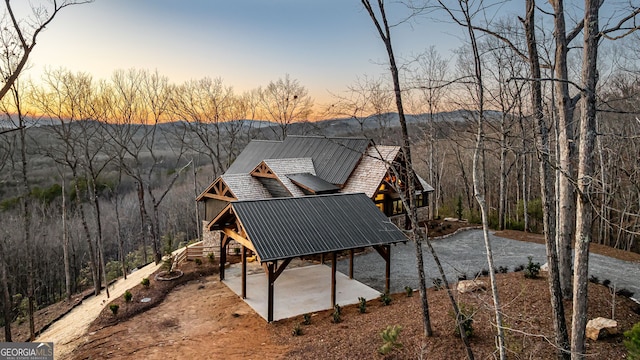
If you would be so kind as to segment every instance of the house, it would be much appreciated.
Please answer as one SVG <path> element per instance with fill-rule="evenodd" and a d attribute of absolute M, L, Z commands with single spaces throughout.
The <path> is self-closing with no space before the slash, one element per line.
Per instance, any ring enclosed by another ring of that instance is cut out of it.
<path fill-rule="evenodd" d="M 273 283 L 293 258 L 329 254 L 332 258 L 332 305 L 335 304 L 335 261 L 337 252 L 350 251 L 350 279 L 353 273 L 353 250 L 373 247 L 386 262 L 386 289 L 389 289 L 390 267 L 390 245 L 408 240 L 400 230 L 406 223 L 406 213 L 401 198 L 407 191 L 402 154 L 399 146 L 378 146 L 367 138 L 335 138 L 290 136 L 281 141 L 251 141 L 226 172 L 215 180 L 196 199 L 205 204 L 203 245 L 216 254 L 224 265 L 229 246 L 234 246 L 242 256 L 242 298 L 246 296 L 246 266 L 247 250 L 251 251 L 264 267 L 269 283 L 269 321 L 273 320 Z M 434 189 L 415 175 L 415 201 L 420 219 L 427 219 L 427 195 Z M 220 279 L 224 279 L 224 266 L 220 266 Z"/>
<path fill-rule="evenodd" d="M 250 200 L 342 193 L 364 193 L 373 201 L 376 206 L 400 228 L 404 228 L 406 224 L 406 212 L 403 206 L 399 192 L 405 189 L 402 179 L 403 158 L 399 146 L 380 146 L 365 138 L 334 138 L 299 136 L 288 136 L 282 141 L 271 141 L 255 140 L 250 142 L 224 174 L 216 179 L 197 197 L 197 201 L 204 202 L 204 227 L 205 233 L 209 231 L 210 223 L 231 201 Z M 434 189 L 417 175 L 415 201 L 418 208 L 418 218 L 423 221 L 428 217 L 427 196 Z M 211 234 L 207 234 L 204 241 L 210 244 L 212 240 Z"/>

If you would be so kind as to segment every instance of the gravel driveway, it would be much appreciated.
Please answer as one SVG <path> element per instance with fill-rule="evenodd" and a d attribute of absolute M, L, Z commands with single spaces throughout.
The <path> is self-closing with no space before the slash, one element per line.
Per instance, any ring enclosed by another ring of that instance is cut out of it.
<path fill-rule="evenodd" d="M 458 275 L 465 274 L 471 279 L 477 272 L 488 268 L 482 230 L 470 230 L 461 232 L 450 237 L 432 242 L 444 268 L 449 283 L 457 282 Z M 634 293 L 634 299 L 640 299 L 640 264 L 620 260 L 592 253 L 589 262 L 589 274 L 598 277 L 600 281 L 608 279 L 618 288 L 626 288 Z M 533 262 L 546 263 L 545 245 L 503 238 L 490 234 L 495 267 L 508 267 L 510 273 L 516 266 L 528 264 L 528 256 L 532 256 Z M 391 293 L 402 292 L 405 286 L 418 287 L 415 257 L 415 247 L 412 242 L 391 246 Z M 354 278 L 380 291 L 384 291 L 384 262 L 376 251 L 354 257 Z M 427 248 L 423 245 L 425 268 L 428 287 L 432 286 L 432 278 L 439 277 L 433 258 Z M 348 258 L 338 262 L 338 270 L 348 275 Z"/>

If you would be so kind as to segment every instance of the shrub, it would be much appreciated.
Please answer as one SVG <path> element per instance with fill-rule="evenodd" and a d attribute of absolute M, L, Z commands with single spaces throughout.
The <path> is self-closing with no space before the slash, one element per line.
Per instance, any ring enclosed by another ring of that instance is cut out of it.
<path fill-rule="evenodd" d="M 625 288 L 621 288 L 616 291 L 616 295 L 617 295 L 629 298 L 633 296 L 634 294 L 635 293 Z"/>
<path fill-rule="evenodd" d="M 202 260 L 200 258 L 196 258 L 194 261 L 197 266 L 203 265 L 202 264 Z"/>
<path fill-rule="evenodd" d="M 504 274 L 508 273 L 509 269 L 508 267 L 504 266 L 499 266 L 498 271 L 500 273 Z"/>
<path fill-rule="evenodd" d="M 311 323 L 311 315 L 312 314 L 307 313 L 303 314 L 303 324 L 306 325 L 310 325 Z"/>
<path fill-rule="evenodd" d="M 299 324 L 296 324 L 292 331 L 292 335 L 294 336 L 298 336 L 302 335 L 302 330 Z"/>
<path fill-rule="evenodd" d="M 540 268 L 541 266 L 539 262 L 533 263 L 532 258 L 532 256 L 528 256 L 528 264 L 526 268 L 524 270 L 524 274 L 525 278 L 534 279 L 535 279 L 539 277 Z"/>
<path fill-rule="evenodd" d="M 146 288 L 148 288 L 150 285 L 150 280 L 148 278 L 144 278 L 141 280 L 141 284 Z"/>
<path fill-rule="evenodd" d="M 383 306 L 387 306 L 388 305 L 392 302 L 392 298 L 390 297 L 388 293 L 384 293 L 380 295 L 380 301 L 382 302 Z"/>
<path fill-rule="evenodd" d="M 444 289 L 444 287 L 442 279 L 438 278 L 432 278 L 432 283 L 436 291 Z"/>
<path fill-rule="evenodd" d="M 367 304 L 366 302 L 366 298 L 362 297 L 360 297 L 358 298 L 359 302 L 358 308 L 360 313 L 366 313 L 366 308 Z"/>
<path fill-rule="evenodd" d="M 605 287 L 609 287 L 611 283 L 612 282 L 608 279 L 606 279 L 602 281 L 602 285 L 607 286 Z"/>
<path fill-rule="evenodd" d="M 131 301 L 133 296 L 131 292 L 128 290 L 126 290 L 124 294 L 124 298 L 126 303 L 132 302 Z"/>
<path fill-rule="evenodd" d="M 472 337 L 473 335 L 473 318 L 475 310 L 472 306 L 467 307 L 464 303 L 459 303 L 458 305 L 462 329 L 463 329 L 467 338 Z M 457 320 L 454 313 L 450 313 L 456 321 L 455 327 L 454 331 L 455 335 L 460 336 L 460 328 L 457 323 Z"/>
<path fill-rule="evenodd" d="M 332 316 L 332 322 L 335 323 L 339 323 L 342 321 L 341 316 L 341 312 L 342 308 L 338 305 L 340 304 L 336 304 L 334 307 L 334 310 Z"/>
<path fill-rule="evenodd" d="M 588 280 L 592 283 L 599 284 L 599 278 L 593 275 L 591 275 Z"/>
<path fill-rule="evenodd" d="M 625 341 L 624 339 L 624 344 L 627 349 L 628 353 L 628 359 L 633 360 L 640 360 L 640 321 L 633 326 L 633 328 L 625 332 L 624 333 Z"/>
<path fill-rule="evenodd" d="M 111 304 L 109 307 L 112 312 L 114 316 L 118 316 L 117 315 L 119 309 L 119 305 L 117 304 Z"/>
<path fill-rule="evenodd" d="M 467 280 L 467 275 L 466 273 L 465 273 L 458 274 L 458 278 L 457 276 L 458 281 Z"/>
<path fill-rule="evenodd" d="M 409 286 L 405 286 L 405 288 L 404 289 L 407 297 L 412 297 L 413 293 L 413 288 Z"/>
<path fill-rule="evenodd" d="M 212 252 L 207 255 L 207 256 L 210 263 L 214 263 L 215 259 L 215 254 Z"/>
<path fill-rule="evenodd" d="M 403 346 L 398 340 L 402 327 L 398 325 L 393 326 L 389 325 L 386 329 L 382 330 L 380 334 L 383 340 L 383 345 L 379 349 L 379 353 L 383 355 L 387 355 L 392 351 L 397 348 L 402 348 Z"/>
<path fill-rule="evenodd" d="M 526 265 L 521 264 L 519 265 L 514 268 L 514 272 L 520 272 L 524 270 L 525 266 Z"/>

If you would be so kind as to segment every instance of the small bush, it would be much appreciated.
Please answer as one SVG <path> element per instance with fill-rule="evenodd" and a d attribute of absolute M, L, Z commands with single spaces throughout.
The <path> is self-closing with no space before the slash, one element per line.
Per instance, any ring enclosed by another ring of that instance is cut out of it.
<path fill-rule="evenodd" d="M 402 348 L 403 346 L 398 340 L 402 327 L 398 325 L 393 326 L 389 325 L 386 329 L 383 330 L 380 334 L 383 340 L 383 345 L 379 349 L 379 353 L 383 355 L 387 355 L 392 351 L 397 348 Z"/>
<path fill-rule="evenodd" d="M 215 254 L 212 252 L 207 255 L 207 256 L 210 263 L 214 263 L 215 259 Z"/>
<path fill-rule="evenodd" d="M 525 278 L 534 279 L 538 278 L 539 276 L 541 266 L 539 262 L 533 263 L 532 258 L 530 255 L 528 258 L 528 264 L 524 271 L 524 274 Z"/>
<path fill-rule="evenodd" d="M 472 306 L 467 307 L 464 303 L 458 303 L 461 320 L 461 324 L 467 338 L 473 337 L 473 318 L 475 310 Z M 454 331 L 455 335 L 459 336 L 461 335 L 460 331 L 460 327 L 458 326 L 456 317 L 454 312 L 449 313 L 452 315 L 455 321 L 455 327 Z"/>
<path fill-rule="evenodd" d="M 633 328 L 625 332 L 624 333 L 625 341 L 624 339 L 624 344 L 627 349 L 628 353 L 628 359 L 633 360 L 640 360 L 640 321 L 633 326 Z"/>
<path fill-rule="evenodd" d="M 589 282 L 597 284 L 599 284 L 599 278 L 593 275 L 592 274 L 589 278 Z"/>
<path fill-rule="evenodd" d="M 508 267 L 504 266 L 499 266 L 498 271 L 500 273 L 504 274 L 508 273 L 509 269 Z"/>
<path fill-rule="evenodd" d="M 412 297 L 413 293 L 413 288 L 409 286 L 405 286 L 404 291 L 405 289 L 405 293 L 407 297 Z"/>
<path fill-rule="evenodd" d="M 292 331 L 292 335 L 294 336 L 298 336 L 302 335 L 302 330 L 299 324 L 296 324 Z"/>
<path fill-rule="evenodd" d="M 332 322 L 335 323 L 339 323 L 342 321 L 341 316 L 341 311 L 342 309 L 339 304 L 337 304 L 334 306 L 334 310 L 332 314 Z"/>
<path fill-rule="evenodd" d="M 444 287 L 442 279 L 438 278 L 432 278 L 432 283 L 436 291 L 444 289 Z"/>
<path fill-rule="evenodd" d="M 458 274 L 458 281 L 467 280 L 467 274 L 465 273 L 460 273 L 462 274 Z"/>
<path fill-rule="evenodd" d="M 358 307 L 359 311 L 361 314 L 366 313 L 366 306 L 367 308 L 366 298 L 362 297 L 360 297 L 358 298 L 359 302 Z"/>
<path fill-rule="evenodd" d="M 525 265 L 523 264 L 521 264 L 519 265 L 514 268 L 514 272 L 520 272 L 524 270 L 525 269 Z"/>
<path fill-rule="evenodd" d="M 629 298 L 633 296 L 634 294 L 635 293 L 625 288 L 621 288 L 616 291 L 616 295 L 625 297 Z"/>
<path fill-rule="evenodd" d="M 380 301 L 382 302 L 383 306 L 387 306 L 388 305 L 392 302 L 392 298 L 390 297 L 388 293 L 384 293 L 380 295 Z"/>
<path fill-rule="evenodd" d="M 307 313 L 303 314 L 303 324 L 306 325 L 310 325 L 311 323 L 311 315 L 310 313 Z"/>
<path fill-rule="evenodd" d="M 196 258 L 194 261 L 197 266 L 203 265 L 202 264 L 202 260 L 200 258 Z"/>
<path fill-rule="evenodd" d="M 117 304 L 111 304 L 109 307 L 112 312 L 114 316 L 118 316 L 117 315 L 119 309 L 119 305 Z"/>
<path fill-rule="evenodd" d="M 146 288 L 148 288 L 150 285 L 150 280 L 148 278 L 144 278 L 141 280 L 141 284 Z"/>
<path fill-rule="evenodd" d="M 609 287 L 611 283 L 612 282 L 608 279 L 606 279 L 602 281 L 602 285 L 607 286 L 605 287 Z"/>
<path fill-rule="evenodd" d="M 126 290 L 124 294 L 124 298 L 126 303 L 132 302 L 131 301 L 133 296 L 131 292 L 128 290 Z"/>

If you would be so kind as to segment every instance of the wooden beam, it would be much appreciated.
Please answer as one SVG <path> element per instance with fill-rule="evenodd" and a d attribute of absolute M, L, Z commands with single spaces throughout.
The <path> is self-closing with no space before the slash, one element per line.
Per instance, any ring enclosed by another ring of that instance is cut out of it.
<path fill-rule="evenodd" d="M 220 281 L 223 281 L 225 278 L 225 273 L 226 253 L 226 247 L 228 243 L 228 238 L 225 234 L 221 234 L 220 248 L 219 269 L 219 273 Z"/>
<path fill-rule="evenodd" d="M 349 278 L 352 279 L 353 279 L 354 266 L 354 249 L 350 249 L 349 252 Z"/>
<path fill-rule="evenodd" d="M 372 247 L 382 256 L 386 263 L 385 266 L 385 292 L 388 293 L 390 288 L 390 245 L 381 245 Z"/>
<path fill-rule="evenodd" d="M 332 271 L 331 282 L 331 304 L 332 308 L 334 308 L 336 304 L 336 282 L 337 260 L 337 253 L 332 251 L 331 255 L 332 267 L 331 273 Z"/>
<path fill-rule="evenodd" d="M 246 247 L 255 252 L 256 252 L 255 248 L 251 242 L 246 238 L 229 228 L 226 228 L 223 230 L 224 234 L 228 236 L 242 245 Z"/>
<path fill-rule="evenodd" d="M 275 280 L 274 276 L 274 263 L 267 264 L 268 292 L 268 307 L 267 320 L 269 323 L 273 321 L 274 297 L 274 284 Z"/>
<path fill-rule="evenodd" d="M 222 200 L 220 201 L 230 202 L 238 200 L 236 198 L 215 194 L 209 193 L 204 193 L 203 196 L 204 197 L 211 199 Z"/>
<path fill-rule="evenodd" d="M 242 298 L 246 300 L 246 278 L 247 268 L 246 270 L 247 262 L 247 257 L 246 259 L 247 252 L 247 248 L 244 246 L 242 246 L 241 254 L 242 262 L 242 277 L 241 281 L 242 285 Z"/>

